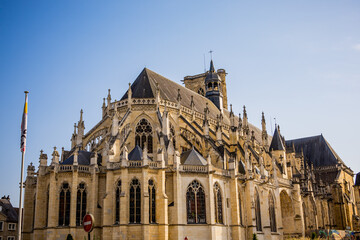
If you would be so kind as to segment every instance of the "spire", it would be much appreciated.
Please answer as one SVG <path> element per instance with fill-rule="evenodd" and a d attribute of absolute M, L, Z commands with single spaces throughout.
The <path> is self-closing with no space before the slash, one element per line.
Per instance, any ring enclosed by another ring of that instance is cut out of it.
<path fill-rule="evenodd" d="M 268 144 L 268 136 L 266 128 L 266 123 L 264 115 L 264 112 L 262 112 L 262 122 L 261 120 L 262 128 L 262 143 L 263 147 L 267 150 Z"/>
<path fill-rule="evenodd" d="M 111 96 L 110 91 L 112 90 L 108 89 L 107 103 L 109 105 L 106 107 L 110 108 Z"/>
<path fill-rule="evenodd" d="M 210 66 L 210 70 L 209 71 L 213 73 L 215 73 L 215 69 L 214 66 L 213 61 L 211 58 Z"/>
<path fill-rule="evenodd" d="M 279 128 L 277 127 L 275 127 L 275 131 L 270 145 L 270 151 L 275 151 L 280 150 L 284 151 L 285 149 L 279 132 Z"/>

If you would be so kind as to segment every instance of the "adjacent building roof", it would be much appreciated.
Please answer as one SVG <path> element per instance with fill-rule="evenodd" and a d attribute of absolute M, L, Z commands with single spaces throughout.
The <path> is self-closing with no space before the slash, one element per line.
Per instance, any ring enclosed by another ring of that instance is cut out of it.
<path fill-rule="evenodd" d="M 10 201 L 10 198 L 5 196 L 0 199 L 1 212 L 0 213 L 6 216 L 8 222 L 18 222 L 18 214 L 14 207 L 12 205 Z"/>
<path fill-rule="evenodd" d="M 181 156 L 181 164 L 186 165 L 203 165 L 201 166 L 207 165 L 207 162 L 205 158 L 198 152 L 193 148 L 187 151 L 182 153 Z"/>
<path fill-rule="evenodd" d="M 344 164 L 340 158 L 321 134 L 317 136 L 303 138 L 292 140 L 287 140 L 285 145 L 289 146 L 293 145 L 296 152 L 303 152 L 304 157 L 305 161 L 309 161 L 314 164 L 315 167 L 324 166 L 336 165 L 336 164 L 340 163 Z"/>

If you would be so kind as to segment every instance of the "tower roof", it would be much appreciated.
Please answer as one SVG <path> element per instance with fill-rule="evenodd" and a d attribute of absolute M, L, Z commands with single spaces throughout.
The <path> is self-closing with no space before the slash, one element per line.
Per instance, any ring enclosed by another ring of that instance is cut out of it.
<path fill-rule="evenodd" d="M 221 80 L 219 76 L 216 72 L 214 66 L 213 62 L 211 59 L 210 65 L 210 69 L 206 76 L 205 81 L 206 82 L 210 81 L 212 82 L 217 81 L 221 81 Z"/>
<path fill-rule="evenodd" d="M 270 152 L 272 150 L 285 150 L 281 137 L 278 131 L 278 127 L 275 127 L 275 131 L 269 148 Z"/>

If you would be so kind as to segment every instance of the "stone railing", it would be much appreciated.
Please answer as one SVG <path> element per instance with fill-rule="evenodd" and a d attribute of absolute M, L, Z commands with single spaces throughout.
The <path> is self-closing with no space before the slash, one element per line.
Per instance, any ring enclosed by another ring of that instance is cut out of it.
<path fill-rule="evenodd" d="M 142 161 L 128 161 L 129 164 L 127 165 L 130 167 L 141 167 L 142 165 Z"/>
<path fill-rule="evenodd" d="M 59 169 L 60 172 L 73 171 L 73 165 L 61 165 L 60 164 Z"/>
<path fill-rule="evenodd" d="M 152 168 L 158 168 L 158 162 L 149 162 L 149 166 Z"/>
<path fill-rule="evenodd" d="M 90 170 L 89 166 L 87 166 L 79 165 L 78 167 L 78 171 L 81 172 L 90 172 Z"/>
<path fill-rule="evenodd" d="M 203 166 L 187 165 L 180 165 L 179 170 L 185 172 L 192 172 L 207 173 L 208 171 L 208 166 Z"/>

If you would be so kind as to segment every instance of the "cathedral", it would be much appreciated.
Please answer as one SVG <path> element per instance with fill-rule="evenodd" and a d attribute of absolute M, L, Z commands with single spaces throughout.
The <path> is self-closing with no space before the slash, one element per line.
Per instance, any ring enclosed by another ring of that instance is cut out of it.
<path fill-rule="evenodd" d="M 70 234 L 75 239 L 84 239 L 87 235 L 82 226 L 82 219 L 87 212 L 94 216 L 95 224 L 90 238 L 97 240 L 124 239 L 168 240 L 219 239 L 253 239 L 254 233 L 259 240 L 271 239 L 275 240 L 312 235 L 314 231 L 334 229 L 353 230 L 359 228 L 359 190 L 355 193 L 353 172 L 342 160 L 322 135 L 290 140 L 285 139 L 278 124 L 272 134 L 267 131 L 264 113 L 259 117 L 260 129 L 249 123 L 245 105 L 241 114 L 235 114 L 228 104 L 226 84 L 226 72 L 223 68 L 216 71 L 212 60 L 208 72 L 183 78 L 185 87 L 145 68 L 131 85 L 125 88 L 124 95 L 114 101 L 109 90 L 101 108 L 101 120 L 86 132 L 82 109 L 71 139 L 71 149 L 54 149 L 50 157 L 41 150 L 37 171 L 31 163 L 28 167 L 25 188 L 23 240 L 64 239 Z"/>

